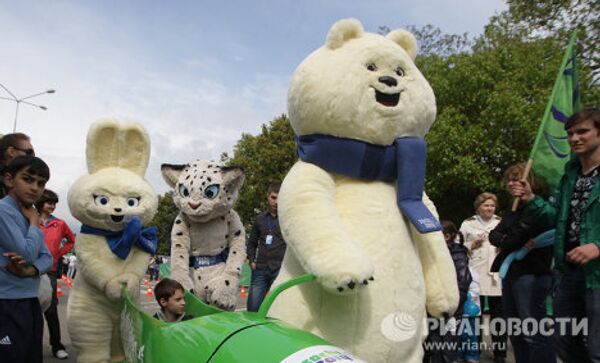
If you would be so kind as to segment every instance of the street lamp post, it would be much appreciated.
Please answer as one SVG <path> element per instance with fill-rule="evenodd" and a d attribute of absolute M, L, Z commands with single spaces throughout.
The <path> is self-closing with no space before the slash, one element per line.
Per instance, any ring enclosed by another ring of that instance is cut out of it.
<path fill-rule="evenodd" d="M 15 115 L 13 129 L 13 133 L 16 132 L 16 128 L 17 122 L 18 117 L 19 107 L 21 103 L 35 107 L 43 110 L 47 110 L 47 107 L 42 105 L 32 103 L 25 100 L 38 96 L 45 94 L 50 94 L 55 93 L 55 89 L 50 89 L 43 92 L 37 93 L 26 97 L 20 98 L 16 97 L 13 93 L 0 83 L 0 87 L 6 91 L 12 98 L 4 97 L 0 97 L 0 99 L 11 101 L 14 101 L 16 104 Z"/>

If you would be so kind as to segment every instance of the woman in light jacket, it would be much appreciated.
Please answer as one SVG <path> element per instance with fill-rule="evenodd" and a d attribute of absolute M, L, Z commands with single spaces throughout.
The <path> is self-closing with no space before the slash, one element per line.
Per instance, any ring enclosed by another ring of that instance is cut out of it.
<path fill-rule="evenodd" d="M 470 267 L 477 272 L 480 278 L 480 295 L 482 299 L 486 296 L 489 306 L 490 319 L 498 318 L 502 320 L 503 314 L 501 301 L 502 289 L 499 274 L 490 272 L 492 264 L 499 250 L 491 244 L 488 238 L 490 232 L 497 226 L 500 221 L 500 217 L 495 214 L 497 203 L 497 198 L 494 193 L 484 192 L 477 196 L 474 202 L 475 215 L 465 220 L 461 225 L 460 230 L 465 239 L 465 246 L 470 250 Z M 506 332 L 499 336 L 495 331 L 491 331 L 494 354 L 494 362 L 504 362 L 506 357 L 506 345 L 507 337 Z"/>

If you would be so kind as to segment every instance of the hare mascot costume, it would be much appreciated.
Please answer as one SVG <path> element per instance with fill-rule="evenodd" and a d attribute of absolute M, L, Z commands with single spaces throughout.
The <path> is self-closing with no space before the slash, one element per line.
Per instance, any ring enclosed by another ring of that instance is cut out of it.
<path fill-rule="evenodd" d="M 71 214 L 83 224 L 75 244 L 78 267 L 76 281 L 68 302 L 68 328 L 73 345 L 78 351 L 78 361 L 85 363 L 122 360 L 124 356 L 119 333 L 120 301 L 123 283 L 135 301 L 139 296 L 139 282 L 146 270 L 151 255 L 156 252 L 157 234 L 156 228 L 143 228 L 153 217 L 157 211 L 158 197 L 144 177 L 150 154 L 150 141 L 144 129 L 138 123 L 123 124 L 113 120 L 102 120 L 93 124 L 88 132 L 86 154 L 89 174 L 81 176 L 68 191 L 68 202 Z"/>

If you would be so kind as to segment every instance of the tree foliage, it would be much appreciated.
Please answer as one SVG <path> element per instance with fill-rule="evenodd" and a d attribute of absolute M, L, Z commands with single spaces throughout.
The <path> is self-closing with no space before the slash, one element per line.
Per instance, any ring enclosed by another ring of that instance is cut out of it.
<path fill-rule="evenodd" d="M 262 125 L 261 133 L 255 136 L 248 134 L 242 134 L 241 138 L 234 147 L 233 157 L 229 158 L 228 154 L 223 154 L 221 158 L 229 165 L 243 167 L 245 172 L 245 181 L 235 208 L 246 226 L 251 224 L 257 212 L 265 209 L 268 184 L 273 181 L 282 181 L 288 171 L 297 159 L 295 148 L 294 134 L 286 115 L 281 115 L 269 123 Z"/>
<path fill-rule="evenodd" d="M 508 0 L 509 8 L 507 14 L 511 23 L 516 27 L 522 27 L 529 30 L 536 30 L 529 33 L 530 37 L 551 36 L 563 39 L 568 39 L 568 35 L 574 30 L 578 30 L 579 52 L 584 67 L 588 68 L 589 78 L 583 80 L 600 87 L 600 52 L 598 48 L 598 40 L 600 36 L 600 2 L 587 0 L 546 0 L 540 1 L 518 0 Z"/>
<path fill-rule="evenodd" d="M 445 57 L 468 50 L 472 43 L 472 39 L 470 39 L 467 33 L 459 34 L 450 34 L 444 33 L 441 29 L 430 24 L 420 27 L 410 25 L 403 27 L 413 34 L 416 38 L 419 49 L 419 53 L 422 57 L 435 56 Z M 385 35 L 393 30 L 386 26 L 379 26 L 378 34 Z"/>
<path fill-rule="evenodd" d="M 472 199 L 482 191 L 497 192 L 506 205 L 508 197 L 500 188 L 501 173 L 510 165 L 527 159 L 569 39 L 572 27 L 594 28 L 587 24 L 592 19 L 582 16 L 578 17 L 579 25 L 561 24 L 559 20 L 544 28 L 542 24 L 552 15 L 558 20 L 557 12 L 564 15 L 572 11 L 564 4 L 581 2 L 560 0 L 540 2 L 514 0 L 509 2 L 509 10 L 491 18 L 483 34 L 474 41 L 469 52 L 460 52 L 444 57 L 435 54 L 418 57 L 417 64 L 431 84 L 437 97 L 438 113 L 437 120 L 427 137 L 430 155 L 428 163 L 427 190 L 439 209 L 442 217 L 458 221 L 472 213 Z M 580 30 L 578 34 L 578 64 L 583 105 L 597 106 L 600 99 L 599 86 L 593 82 L 594 61 L 585 50 L 588 40 Z M 594 6 L 588 4 L 588 11 Z"/>
<path fill-rule="evenodd" d="M 438 115 L 435 123 L 426 138 L 429 145 L 428 171 L 426 189 L 438 207 L 442 218 L 461 219 L 473 213 L 472 202 L 475 196 L 485 190 L 501 194 L 500 183 L 502 172 L 510 165 L 527 158 L 556 75 L 561 57 L 553 39 L 546 39 L 533 42 L 523 42 L 516 40 L 507 40 L 499 47 L 482 48 L 472 52 L 456 54 L 446 58 L 434 57 L 419 58 L 418 64 L 434 90 L 437 99 Z"/>
<path fill-rule="evenodd" d="M 159 233 L 159 239 L 157 251 L 157 254 L 164 255 L 170 255 L 171 241 L 171 231 L 173 223 L 179 211 L 173 202 L 173 197 L 172 192 L 168 192 L 159 197 L 158 210 L 150 225 L 158 227 Z"/>

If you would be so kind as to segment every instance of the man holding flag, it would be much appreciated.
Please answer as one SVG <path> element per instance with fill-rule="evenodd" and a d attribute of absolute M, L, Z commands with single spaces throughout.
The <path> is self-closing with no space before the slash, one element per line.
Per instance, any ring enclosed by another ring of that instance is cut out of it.
<path fill-rule="evenodd" d="M 564 325 L 555 323 L 555 348 L 559 356 L 566 362 L 600 362 L 600 121 L 600 108 L 589 108 L 576 113 L 567 119 L 564 127 L 571 150 L 576 157 L 566 163 L 563 175 L 554 197 L 547 201 L 533 194 L 530 185 L 524 180 L 514 185 L 511 191 L 512 195 L 527 203 L 527 211 L 537 223 L 543 224 L 547 228 L 556 227 L 556 235 L 554 248 L 555 262 L 561 274 L 554 297 L 554 312 L 555 318 L 577 319 Z M 571 330 L 574 324 L 579 324 L 583 318 L 587 318 L 587 336 L 581 333 L 575 334 Z"/>
<path fill-rule="evenodd" d="M 591 108 L 580 111 L 579 91 L 576 64 L 573 48 L 577 36 L 573 33 L 552 91 L 552 95 L 548 104 L 530 156 L 529 165 L 556 190 L 548 202 L 533 194 L 525 175 L 520 183 L 512 183 L 511 194 L 527 203 L 526 210 L 536 223 L 547 229 L 556 228 L 554 247 L 555 264 L 560 274 L 553 301 L 555 318 L 576 319 L 576 323 L 587 317 L 587 334 L 573 334 L 572 325 L 555 324 L 555 349 L 561 359 L 567 362 L 600 362 L 600 162 L 600 108 Z"/>

